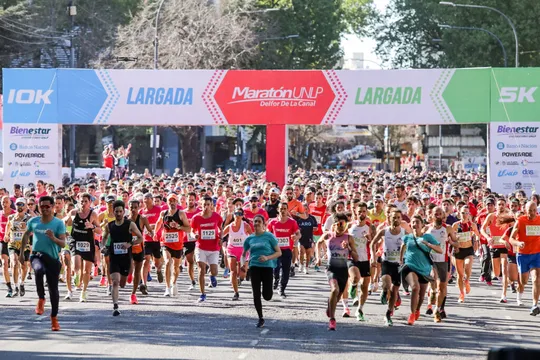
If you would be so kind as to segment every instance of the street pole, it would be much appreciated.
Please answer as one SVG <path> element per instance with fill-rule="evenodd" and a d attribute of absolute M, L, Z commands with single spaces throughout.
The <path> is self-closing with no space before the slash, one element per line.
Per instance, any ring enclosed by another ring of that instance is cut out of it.
<path fill-rule="evenodd" d="M 74 36 L 74 21 L 76 13 L 76 6 L 74 5 L 75 1 L 70 1 L 68 4 L 68 15 L 70 16 L 71 24 L 70 47 L 70 67 L 75 69 L 76 65 L 75 58 Z M 75 144 L 76 130 L 76 125 L 70 125 L 70 141 L 69 145 L 70 153 L 70 160 L 71 180 L 74 181 L 75 177 L 75 158 L 76 148 Z"/>
<path fill-rule="evenodd" d="M 515 68 L 519 67 L 519 45 L 517 31 L 514 24 L 508 16 L 499 10 L 495 8 L 487 6 L 480 5 L 462 4 L 458 4 L 451 2 L 446 1 L 442 1 L 438 4 L 443 5 L 457 7 L 473 8 L 484 9 L 496 12 L 505 18 L 508 23 L 511 27 L 514 35 L 515 45 Z"/>
<path fill-rule="evenodd" d="M 442 172 L 442 156 L 443 152 L 442 141 L 442 125 L 439 125 L 439 172 Z"/>
<path fill-rule="evenodd" d="M 159 41 L 158 34 L 159 18 L 162 7 L 165 0 L 161 0 L 156 15 L 155 25 L 154 48 L 154 70 L 158 70 L 158 61 L 159 57 L 158 48 L 158 43 Z M 157 130 L 159 129 L 154 125 L 152 133 L 152 167 L 151 165 L 152 171 L 152 175 L 156 175 L 157 165 Z"/>
<path fill-rule="evenodd" d="M 507 53 L 503 43 L 502 42 L 500 38 L 490 31 L 482 28 L 472 27 L 467 27 L 453 26 L 444 24 L 440 24 L 439 27 L 443 29 L 467 30 L 476 31 L 481 31 L 486 33 L 493 37 L 495 39 L 496 39 L 502 49 L 504 61 L 504 67 L 508 67 L 508 62 Z"/>

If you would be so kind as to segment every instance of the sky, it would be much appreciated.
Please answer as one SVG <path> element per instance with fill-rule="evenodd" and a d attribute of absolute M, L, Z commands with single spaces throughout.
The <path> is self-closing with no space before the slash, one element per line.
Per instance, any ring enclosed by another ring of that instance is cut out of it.
<path fill-rule="evenodd" d="M 365 63 L 365 67 L 374 68 L 378 68 L 378 66 L 373 63 L 369 62 L 370 61 L 380 64 L 381 60 L 375 55 L 374 51 L 376 43 L 373 39 L 366 37 L 361 38 L 357 36 L 353 35 L 348 35 L 343 38 L 342 43 L 345 55 L 345 59 L 352 58 L 352 54 L 356 52 L 364 52 L 364 60 L 370 60 Z M 373 2 L 377 8 L 381 11 L 385 9 L 388 4 L 390 0 L 373 0 Z"/>

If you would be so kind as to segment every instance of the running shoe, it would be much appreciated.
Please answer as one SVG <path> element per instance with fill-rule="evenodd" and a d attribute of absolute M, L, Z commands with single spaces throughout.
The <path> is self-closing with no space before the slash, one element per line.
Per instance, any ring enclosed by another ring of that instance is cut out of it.
<path fill-rule="evenodd" d="M 130 298 L 130 303 L 133 304 L 138 304 L 138 300 L 136 294 L 132 294 Z"/>
<path fill-rule="evenodd" d="M 148 295 L 147 286 L 143 284 L 141 284 L 139 288 L 139 289 L 143 295 Z"/>
<path fill-rule="evenodd" d="M 369 286 L 368 291 L 368 295 L 371 295 L 373 291 L 373 283 L 370 283 Z"/>
<path fill-rule="evenodd" d="M 147 282 L 151 282 L 152 281 L 152 277 L 149 271 L 147 277 Z"/>
<path fill-rule="evenodd" d="M 201 303 L 205 301 L 206 299 L 206 294 L 201 294 L 198 300 L 199 303 Z"/>
<path fill-rule="evenodd" d="M 15 290 L 13 294 L 13 297 L 15 297 L 19 296 L 19 287 L 15 287 Z"/>
<path fill-rule="evenodd" d="M 279 279 L 275 279 L 274 282 L 273 289 L 276 290 L 278 289 L 279 285 Z"/>
<path fill-rule="evenodd" d="M 309 272 L 308 273 L 308 268 L 306 265 L 303 270 L 303 272 L 306 276 Z"/>
<path fill-rule="evenodd" d="M 502 298 L 501 296 L 500 303 L 505 303 L 506 305 L 507 301 L 507 298 L 503 296 Z"/>
<path fill-rule="evenodd" d="M 333 318 L 329 320 L 329 324 L 328 329 L 330 331 L 336 331 L 336 320 Z"/>
<path fill-rule="evenodd" d="M 227 267 L 224 271 L 223 276 L 223 278 L 227 279 L 228 278 L 229 278 L 230 271 Z"/>
<path fill-rule="evenodd" d="M 365 321 L 364 314 L 362 310 L 358 309 L 357 310 L 355 314 L 358 321 Z"/>
<path fill-rule="evenodd" d="M 485 277 L 482 275 L 481 275 L 478 280 L 480 282 L 485 282 Z"/>
<path fill-rule="evenodd" d="M 353 306 L 358 306 L 359 304 L 359 298 L 357 297 L 355 298 L 354 298 L 353 302 Z"/>
<path fill-rule="evenodd" d="M 8 298 L 12 298 L 13 296 L 13 290 L 10 288 L 9 287 L 7 294 L 6 292 L 6 297 Z"/>
<path fill-rule="evenodd" d="M 282 300 L 285 300 L 287 297 L 284 291 L 281 291 L 279 295 Z"/>
<path fill-rule="evenodd" d="M 385 317 L 385 325 L 391 327 L 389 326 L 393 326 L 393 322 L 391 316 L 391 312 L 389 311 L 387 311 Z"/>
<path fill-rule="evenodd" d="M 387 291 L 382 290 L 384 291 L 381 292 L 380 299 L 381 304 L 386 305 L 388 302 L 387 295 Z"/>
<path fill-rule="evenodd" d="M 461 293 L 460 293 L 458 301 L 458 303 L 464 303 L 465 298 L 465 294 Z"/>
<path fill-rule="evenodd" d="M 71 300 L 72 298 L 72 292 L 70 291 L 68 291 L 66 296 L 65 296 L 64 300 Z"/>
<path fill-rule="evenodd" d="M 77 272 L 74 277 L 74 281 L 75 287 L 79 288 L 80 286 L 81 285 L 79 272 Z"/>
<path fill-rule="evenodd" d="M 450 279 L 448 281 L 449 284 L 453 284 L 455 280 L 455 277 L 452 275 Z"/>
<path fill-rule="evenodd" d="M 210 276 L 210 280 L 211 286 L 212 288 L 216 288 L 218 284 L 217 280 L 215 276 Z"/>
<path fill-rule="evenodd" d="M 407 322 L 408 325 L 413 325 L 416 319 L 415 314 L 410 314 Z"/>
<path fill-rule="evenodd" d="M 87 301 L 87 293 L 86 291 L 82 291 L 80 295 L 80 302 L 82 303 L 86 303 Z"/>
<path fill-rule="evenodd" d="M 32 280 L 32 276 L 30 271 L 27 276 L 27 280 Z"/>
<path fill-rule="evenodd" d="M 263 328 L 265 323 L 265 320 L 263 318 L 259 318 L 259 319 L 256 325 L 257 328 Z"/>
<path fill-rule="evenodd" d="M 354 286 L 350 286 L 348 292 L 348 296 L 351 300 L 352 299 L 356 298 L 357 292 L 357 287 L 356 285 Z"/>
<path fill-rule="evenodd" d="M 115 317 L 120 315 L 120 310 L 119 312 L 118 304 L 114 304 L 113 310 L 113 314 L 111 315 L 115 316 Z"/>
<path fill-rule="evenodd" d="M 341 315 L 345 318 L 349 318 L 351 313 L 349 308 L 345 308 L 343 312 L 343 315 Z"/>
<path fill-rule="evenodd" d="M 415 316 L 415 321 L 419 319 L 421 315 L 420 310 L 416 310 L 414 314 Z"/>
<path fill-rule="evenodd" d="M 196 283 L 193 281 L 189 287 L 188 290 L 190 290 L 190 291 L 194 289 Z"/>
<path fill-rule="evenodd" d="M 60 331 L 60 328 L 57 317 L 55 317 L 51 316 L 51 330 L 54 331 Z"/>
<path fill-rule="evenodd" d="M 98 267 L 94 266 L 93 271 L 93 276 L 95 277 L 99 276 L 98 273 Z"/>
<path fill-rule="evenodd" d="M 163 283 L 164 278 L 163 275 L 162 271 L 160 270 L 158 271 L 157 272 L 158 282 L 161 283 Z M 149 281 L 151 281 L 150 279 Z"/>
<path fill-rule="evenodd" d="M 492 281 L 486 281 L 486 285 L 490 286 L 494 285 L 492 283 Z"/>
<path fill-rule="evenodd" d="M 178 289 L 176 284 L 174 285 L 172 285 L 171 288 L 171 295 L 175 297 L 178 295 Z"/>
<path fill-rule="evenodd" d="M 316 265 L 315 264 L 314 269 L 316 272 L 320 272 L 320 269 L 318 265 Z"/>
<path fill-rule="evenodd" d="M 290 277 L 295 277 L 295 268 L 293 265 L 290 270 Z"/>
<path fill-rule="evenodd" d="M 443 319 L 443 320 L 447 318 L 447 317 L 446 313 L 444 309 L 441 309 L 440 311 L 441 319 Z"/>
<path fill-rule="evenodd" d="M 130 273 L 127 278 L 127 283 L 130 284 L 132 283 L 133 279 L 133 275 L 134 274 Z"/>
<path fill-rule="evenodd" d="M 524 304 L 520 298 L 517 298 L 516 302 L 517 300 L 517 305 L 519 306 L 523 306 Z"/>
<path fill-rule="evenodd" d="M 167 286 L 164 294 L 164 297 L 170 297 L 171 295 L 170 290 Z"/>
<path fill-rule="evenodd" d="M 38 315 L 42 315 L 44 313 L 45 299 L 38 299 L 38 302 L 35 309 L 35 313 Z"/>
<path fill-rule="evenodd" d="M 398 297 L 396 301 L 395 306 L 396 310 L 401 306 L 402 302 L 400 295 L 398 293 Z"/>
<path fill-rule="evenodd" d="M 428 315 L 432 315 L 433 313 L 432 305 L 430 303 L 427 307 L 427 309 L 425 314 Z"/>
<path fill-rule="evenodd" d="M 538 305 L 534 305 L 531 309 L 530 311 L 530 315 L 532 316 L 536 316 L 540 314 L 540 307 L 539 309 Z"/>
<path fill-rule="evenodd" d="M 238 301 L 239 299 L 239 294 L 237 291 L 233 296 L 232 300 L 234 301 Z"/>
<path fill-rule="evenodd" d="M 466 295 L 467 294 L 469 294 L 471 290 L 470 280 L 469 282 L 469 280 L 465 280 Z"/>
<path fill-rule="evenodd" d="M 302 273 L 304 271 L 304 267 L 305 266 L 301 265 L 299 267 L 299 272 Z"/>
<path fill-rule="evenodd" d="M 107 289 L 107 296 L 111 296 L 112 294 L 112 285 L 109 285 Z"/>
<path fill-rule="evenodd" d="M 23 284 L 21 284 L 20 287 L 20 296 L 23 297 L 24 297 L 25 293 L 25 288 Z"/>
<path fill-rule="evenodd" d="M 104 276 L 102 276 L 99 284 L 100 287 L 106 287 L 107 285 L 107 278 Z"/>
<path fill-rule="evenodd" d="M 410 291 L 406 290 L 403 291 L 404 296 L 410 296 Z"/>
<path fill-rule="evenodd" d="M 495 277 L 492 278 L 492 281 L 499 281 L 499 278 L 495 276 Z"/>
<path fill-rule="evenodd" d="M 437 323 L 443 322 L 442 321 L 441 315 L 439 311 L 438 311 L 436 312 L 435 313 L 434 318 L 434 322 Z"/>

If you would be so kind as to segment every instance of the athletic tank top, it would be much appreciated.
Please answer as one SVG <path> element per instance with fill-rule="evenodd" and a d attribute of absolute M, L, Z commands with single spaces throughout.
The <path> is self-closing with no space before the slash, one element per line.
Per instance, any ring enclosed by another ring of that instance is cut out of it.
<path fill-rule="evenodd" d="M 23 218 L 17 220 L 15 215 L 12 219 L 11 224 L 10 236 L 10 240 L 8 248 L 20 250 L 22 243 L 22 238 L 27 227 L 26 228 L 27 221 L 31 218 L 28 214 L 24 214 Z M 29 250 L 31 245 L 28 243 L 25 250 Z"/>
<path fill-rule="evenodd" d="M 401 246 L 403 245 L 403 238 L 405 235 L 405 230 L 400 227 L 400 232 L 396 235 L 392 234 L 390 227 L 386 227 L 384 235 L 383 250 L 382 260 L 385 261 L 395 263 L 399 263 Z"/>
<path fill-rule="evenodd" d="M 244 242 L 247 237 L 247 235 L 245 231 L 245 222 L 243 221 L 242 220 L 239 230 L 235 232 L 233 229 L 233 225 L 230 226 L 229 231 L 229 235 L 228 248 L 243 248 Z"/>
<path fill-rule="evenodd" d="M 331 236 L 327 242 L 327 251 L 329 259 L 328 265 L 331 267 L 347 268 L 347 260 L 349 257 L 349 250 L 347 245 L 344 249 L 342 245 L 344 241 L 348 243 L 348 235 L 350 234 L 346 233 L 340 236 L 336 236 L 336 234 L 332 232 Z"/>
<path fill-rule="evenodd" d="M 356 223 L 349 229 L 349 233 L 354 239 L 357 255 L 358 253 L 358 261 L 367 261 L 369 260 L 368 256 L 367 245 L 368 238 L 367 240 L 366 236 L 369 232 L 369 227 L 367 224 L 360 226 Z"/>
<path fill-rule="evenodd" d="M 440 229 L 438 229 L 431 227 L 427 233 L 431 234 L 440 244 L 441 248 L 443 249 L 443 253 L 439 254 L 435 252 L 432 252 L 432 258 L 434 262 L 443 262 L 448 261 L 447 247 L 448 241 L 448 232 L 444 223 Z"/>
<path fill-rule="evenodd" d="M 518 232 L 518 237 L 519 241 L 524 242 L 525 246 L 521 249 L 517 249 L 519 254 L 535 254 L 540 253 L 540 216 L 536 216 L 534 220 L 529 220 L 527 216 L 525 215 L 518 218 L 519 225 Z"/>
<path fill-rule="evenodd" d="M 131 248 L 125 249 L 123 247 L 124 244 L 132 242 L 132 236 L 129 228 L 132 221 L 125 219 L 121 225 L 116 225 L 115 221 L 110 222 L 107 226 L 108 226 L 110 236 L 109 251 L 110 257 L 121 258 L 129 258 L 131 255 Z"/>
<path fill-rule="evenodd" d="M 496 225 L 496 217 L 491 223 L 489 226 L 489 233 L 492 238 L 493 242 L 491 246 L 491 248 L 505 248 L 505 242 L 502 238 L 505 232 L 508 227 L 508 223 L 501 226 Z"/>
<path fill-rule="evenodd" d="M 142 244 L 134 245 L 132 247 L 132 253 L 134 254 L 138 254 L 142 252 L 143 250 L 143 244 L 141 243 Z M 138 229 L 141 233 L 142 235 L 142 230 L 140 226 L 140 215 L 137 215 L 137 217 L 134 221 L 135 224 Z M 137 236 L 136 235 L 132 233 L 132 240 L 133 242 L 137 240 Z"/>
<path fill-rule="evenodd" d="M 173 215 L 169 215 L 167 210 L 163 212 L 164 231 L 163 234 L 163 244 L 167 247 L 173 250 L 182 250 L 183 247 L 184 233 L 182 230 L 176 229 L 171 226 L 172 221 L 176 222 L 179 226 L 183 226 L 183 223 L 179 216 L 179 209 Z"/>
<path fill-rule="evenodd" d="M 75 250 L 82 252 L 90 252 L 94 246 L 94 238 L 93 229 L 85 229 L 85 222 L 90 219 L 92 215 L 92 211 L 90 211 L 87 217 L 83 219 L 79 216 L 79 212 L 77 212 L 72 222 L 71 235 L 75 244 Z"/>

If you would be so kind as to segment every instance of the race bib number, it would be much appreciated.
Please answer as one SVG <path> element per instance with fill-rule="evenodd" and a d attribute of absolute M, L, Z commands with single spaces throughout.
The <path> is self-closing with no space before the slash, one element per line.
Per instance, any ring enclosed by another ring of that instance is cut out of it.
<path fill-rule="evenodd" d="M 137 236 L 135 235 L 133 235 L 132 238 L 132 242 L 134 242 L 138 240 Z"/>
<path fill-rule="evenodd" d="M 204 240 L 215 240 L 215 229 L 210 229 L 212 230 L 201 230 L 201 239 Z"/>
<path fill-rule="evenodd" d="M 164 235 L 165 243 L 175 243 L 179 242 L 179 237 L 177 232 L 165 232 Z"/>
<path fill-rule="evenodd" d="M 126 243 L 114 243 L 113 246 L 113 251 L 115 255 L 121 255 L 126 254 L 128 253 L 128 249 L 125 249 L 124 247 Z"/>
<path fill-rule="evenodd" d="M 196 241 L 196 237 L 195 234 L 194 234 L 190 232 L 190 233 L 187 234 L 187 240 L 188 242 L 192 242 Z"/>
<path fill-rule="evenodd" d="M 287 237 L 279 237 L 277 238 L 278 242 L 278 245 L 281 247 L 288 247 L 290 245 L 289 238 Z"/>
<path fill-rule="evenodd" d="M 470 242 L 471 240 L 471 234 L 472 233 L 468 232 L 457 233 L 458 241 L 459 243 L 463 243 Z"/>
<path fill-rule="evenodd" d="M 526 236 L 540 236 L 540 226 L 536 225 L 526 225 Z"/>
<path fill-rule="evenodd" d="M 491 239 L 493 240 L 493 244 L 496 245 L 505 245 L 505 241 L 503 240 L 502 240 L 501 236 L 495 236 Z"/>
<path fill-rule="evenodd" d="M 313 215 L 315 219 L 317 222 L 317 224 L 321 224 L 322 217 L 321 216 Z"/>
<path fill-rule="evenodd" d="M 386 254 L 386 259 L 387 261 L 396 263 L 399 262 L 400 255 L 400 251 L 388 251 Z"/>
<path fill-rule="evenodd" d="M 244 241 L 246 239 L 240 238 L 232 238 L 230 241 L 232 246 L 235 247 L 243 247 Z"/>
<path fill-rule="evenodd" d="M 22 242 L 22 238 L 24 233 L 22 232 L 12 232 L 12 241 L 15 242 Z"/>
<path fill-rule="evenodd" d="M 90 243 L 85 241 L 81 241 L 83 242 L 76 242 L 76 250 L 80 252 L 90 252 Z"/>

